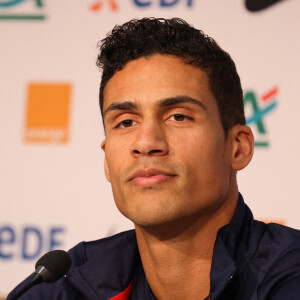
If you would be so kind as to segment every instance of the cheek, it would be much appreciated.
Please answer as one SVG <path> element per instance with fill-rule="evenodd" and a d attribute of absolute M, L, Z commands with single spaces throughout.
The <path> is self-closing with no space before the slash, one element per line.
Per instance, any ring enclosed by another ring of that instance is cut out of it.
<path fill-rule="evenodd" d="M 122 187 L 120 175 L 122 171 L 123 167 L 123 163 L 129 158 L 125 158 L 124 155 L 125 149 L 122 149 L 122 145 L 115 143 L 114 144 L 112 140 L 108 140 L 106 144 L 105 154 L 106 156 L 107 166 L 108 168 L 111 181 L 111 186 L 113 194 L 114 199 L 117 207 L 122 213 L 122 201 L 119 200 L 122 199 Z"/>
<path fill-rule="evenodd" d="M 115 142 L 112 140 L 108 140 L 106 144 L 105 153 L 107 163 L 109 172 L 110 172 L 111 177 L 114 177 L 118 172 L 122 166 L 122 162 L 124 162 L 125 158 L 125 152 L 127 152 L 125 147 L 121 143 Z"/>
<path fill-rule="evenodd" d="M 190 137 L 188 144 L 185 143 L 181 146 L 182 150 L 181 150 L 189 161 L 190 167 L 195 170 L 195 173 L 202 178 L 202 180 L 208 184 L 212 181 L 212 178 L 217 181 L 217 177 L 223 177 L 224 173 L 225 163 L 225 143 L 223 135 L 216 134 L 215 132 L 207 131 L 200 135 L 195 134 Z"/>

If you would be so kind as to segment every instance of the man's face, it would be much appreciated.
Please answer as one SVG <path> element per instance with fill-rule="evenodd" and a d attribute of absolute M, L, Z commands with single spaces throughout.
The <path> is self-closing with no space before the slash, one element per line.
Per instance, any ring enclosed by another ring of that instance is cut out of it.
<path fill-rule="evenodd" d="M 102 145 L 105 152 L 105 165 L 107 178 L 111 183 L 115 201 L 120 212 L 139 226 L 153 226 L 170 223 L 187 217 L 200 216 L 216 210 L 225 200 L 229 192 L 232 172 L 231 168 L 232 146 L 229 137 L 226 141 L 220 119 L 217 104 L 211 92 L 206 74 L 198 68 L 184 63 L 180 59 L 165 55 L 156 55 L 150 58 L 141 58 L 130 62 L 109 80 L 104 90 L 104 103 L 103 107 L 106 138 Z"/>

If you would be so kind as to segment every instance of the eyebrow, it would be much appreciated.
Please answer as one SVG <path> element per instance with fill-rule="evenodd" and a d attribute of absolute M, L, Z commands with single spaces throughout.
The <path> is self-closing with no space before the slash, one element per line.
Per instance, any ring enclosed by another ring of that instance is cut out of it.
<path fill-rule="evenodd" d="M 176 97 L 172 97 L 160 100 L 159 102 L 159 106 L 162 107 L 166 107 L 178 104 L 185 103 L 190 103 L 194 105 L 196 105 L 200 107 L 204 110 L 207 111 L 207 107 L 200 101 L 195 99 L 188 96 L 174 96 Z"/>
<path fill-rule="evenodd" d="M 196 105 L 206 111 L 207 111 L 207 107 L 200 101 L 188 96 L 183 95 L 181 96 L 176 96 L 163 99 L 159 101 L 158 106 L 161 107 L 167 107 L 183 103 L 190 103 L 194 105 Z M 111 104 L 107 107 L 103 113 L 103 119 L 110 111 L 121 110 L 137 110 L 138 106 L 135 102 L 131 101 L 126 101 L 122 102 L 115 102 Z"/>
<path fill-rule="evenodd" d="M 107 107 L 103 113 L 103 118 L 105 118 L 106 114 L 111 111 L 118 110 L 136 110 L 138 106 L 137 105 L 135 102 L 130 101 L 126 101 L 124 102 L 115 102 L 111 104 Z"/>

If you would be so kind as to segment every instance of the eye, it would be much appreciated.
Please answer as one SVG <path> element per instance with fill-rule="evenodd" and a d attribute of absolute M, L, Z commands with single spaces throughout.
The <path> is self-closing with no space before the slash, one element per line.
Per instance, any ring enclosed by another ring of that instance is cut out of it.
<path fill-rule="evenodd" d="M 170 119 L 175 121 L 180 122 L 186 120 L 192 120 L 192 118 L 182 114 L 175 114 L 171 116 Z"/>
<path fill-rule="evenodd" d="M 128 119 L 127 119 L 125 120 L 124 120 L 121 122 L 117 124 L 118 125 L 114 127 L 116 128 L 126 128 L 131 127 L 135 123 L 137 123 L 132 120 Z"/>
<path fill-rule="evenodd" d="M 181 114 L 176 114 L 173 116 L 176 121 L 183 121 L 185 118 L 185 116 Z"/>

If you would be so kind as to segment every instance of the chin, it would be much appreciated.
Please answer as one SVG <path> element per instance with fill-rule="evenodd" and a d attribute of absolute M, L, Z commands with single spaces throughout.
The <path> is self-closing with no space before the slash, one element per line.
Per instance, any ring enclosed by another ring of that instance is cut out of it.
<path fill-rule="evenodd" d="M 185 224 L 188 226 L 195 218 L 190 214 L 186 212 L 180 211 L 165 211 L 167 210 L 156 212 L 158 211 L 148 211 L 144 210 L 144 211 L 134 214 L 124 214 L 124 216 L 131 220 L 134 224 L 136 226 L 140 227 L 144 229 L 162 229 L 164 228 L 170 230 L 173 228 L 176 232 L 180 227 L 186 227 Z"/>
<path fill-rule="evenodd" d="M 130 220 L 137 226 L 144 228 L 148 228 L 162 226 L 172 223 L 178 219 L 175 214 L 170 212 L 164 211 L 157 212 L 152 210 L 152 211 L 147 210 L 143 209 L 141 209 L 137 211 L 125 211 L 120 210 L 120 211 L 124 216 Z"/>
<path fill-rule="evenodd" d="M 145 229 L 150 228 L 155 228 L 167 225 L 172 223 L 172 221 L 168 220 L 154 219 L 155 218 L 151 219 L 143 220 L 137 220 L 132 222 L 137 226 L 141 227 Z"/>
<path fill-rule="evenodd" d="M 128 215 L 127 217 L 124 213 L 125 217 L 126 217 L 132 221 L 135 225 L 143 228 L 152 227 L 162 226 L 163 225 L 172 222 L 172 221 L 169 217 L 165 216 L 152 216 L 152 215 L 148 213 L 146 217 L 144 214 L 141 214 L 132 216 Z"/>

